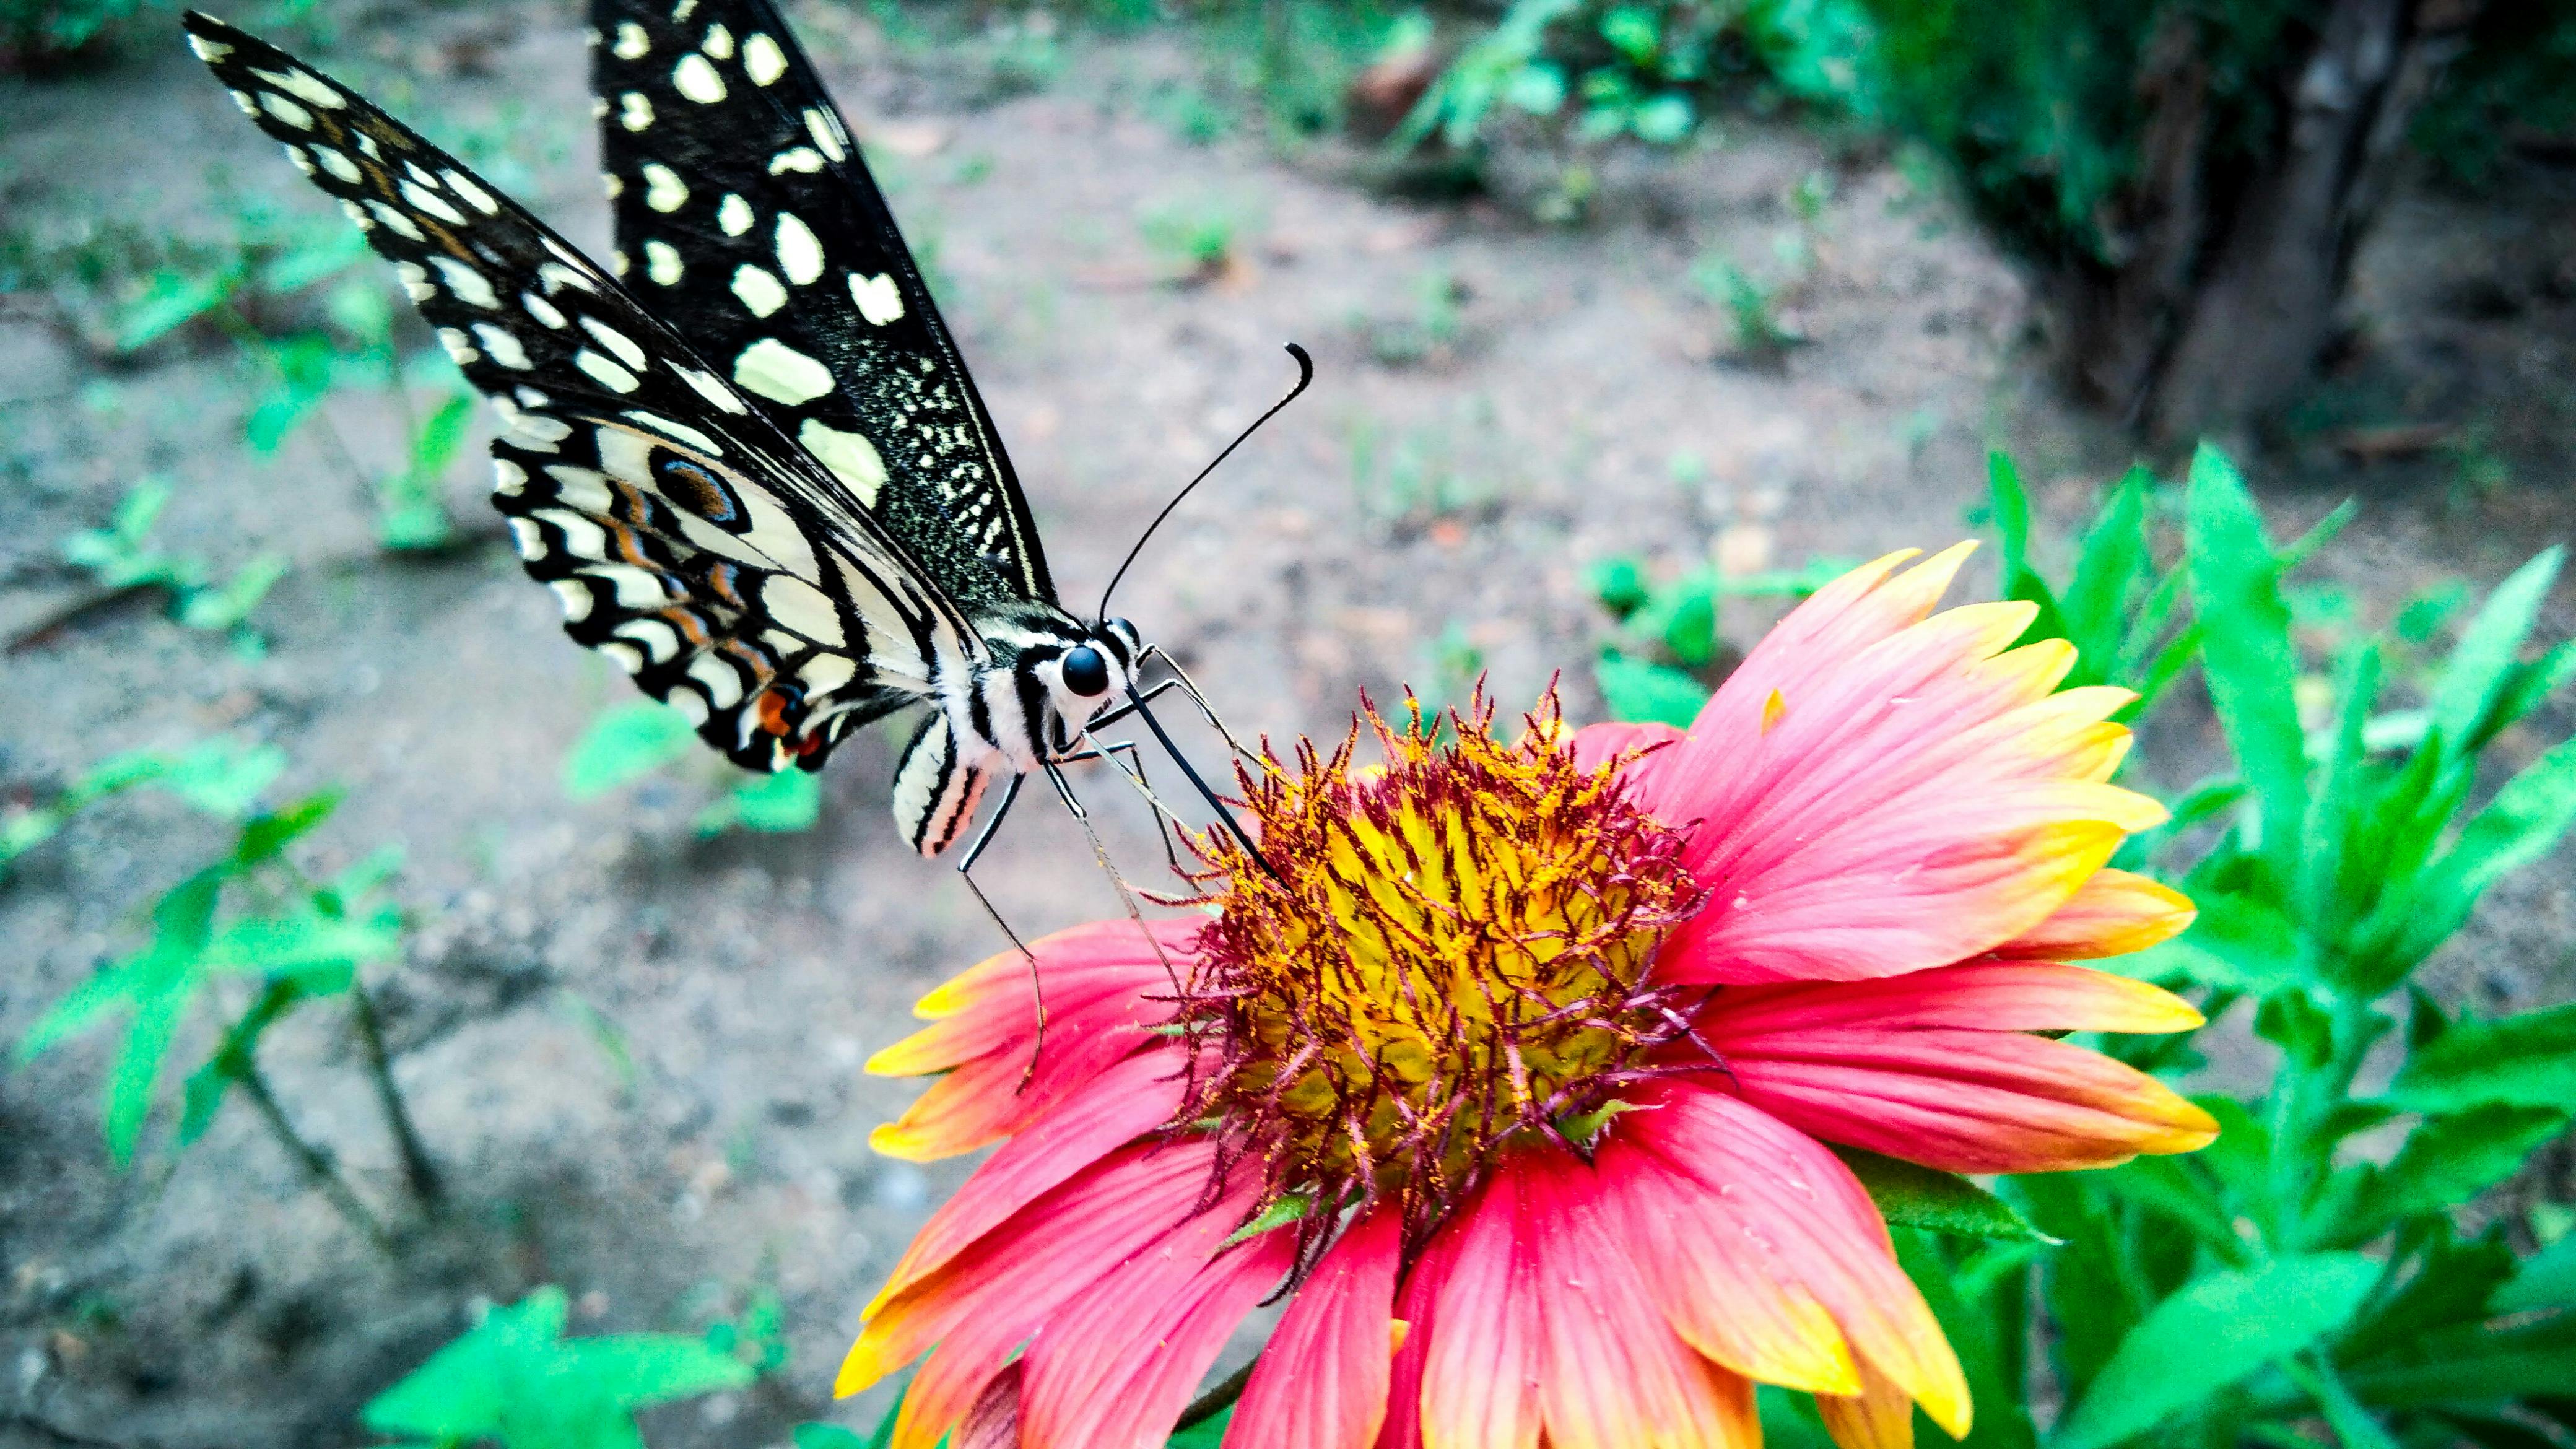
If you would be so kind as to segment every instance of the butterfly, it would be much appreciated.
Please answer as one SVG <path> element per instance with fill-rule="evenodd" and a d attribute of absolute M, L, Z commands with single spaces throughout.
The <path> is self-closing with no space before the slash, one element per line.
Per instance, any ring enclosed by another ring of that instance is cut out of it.
<path fill-rule="evenodd" d="M 489 183 L 345 86 L 247 33 L 193 10 L 182 21 L 194 48 L 256 124 L 365 231 L 462 371 L 499 412 L 494 495 L 529 573 L 557 594 L 572 638 L 612 659 L 741 767 L 815 770 L 851 731 L 908 707 L 927 706 L 896 766 L 892 808 L 910 846 L 935 856 L 954 843 L 995 779 L 1008 779 L 1004 810 L 1028 773 L 1074 758 L 1079 736 L 1178 682 L 1208 711 L 1186 675 L 1137 693 L 1149 649 L 1125 619 L 1076 616 L 1057 600 L 1028 503 L 980 396 L 848 128 L 769 0 L 594 0 L 593 82 L 617 247 L 604 270 Z"/>

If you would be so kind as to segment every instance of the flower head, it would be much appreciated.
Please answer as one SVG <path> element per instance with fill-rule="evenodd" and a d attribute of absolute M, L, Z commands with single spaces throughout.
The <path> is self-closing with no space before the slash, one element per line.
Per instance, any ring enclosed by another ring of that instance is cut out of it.
<path fill-rule="evenodd" d="M 1206 919 L 1088 925 L 1031 943 L 1050 1022 L 1039 1051 L 1026 961 L 997 956 L 923 1000 L 930 1026 L 871 1061 L 883 1073 L 943 1073 L 876 1146 L 912 1158 L 1001 1146 L 910 1245 L 842 1369 L 850 1392 L 925 1354 L 896 1425 L 896 1449 L 994 1441 L 1116 1449 L 1157 1444 L 1246 1312 L 1286 1288 L 1292 1295 L 1226 1430 L 1229 1449 L 1753 1445 L 1752 1384 L 1808 1390 L 1845 1446 L 1908 1443 L 1913 1404 L 1955 1435 L 1970 1419 L 1964 1380 L 1869 1199 L 1828 1141 L 1972 1173 L 2093 1166 L 2206 1144 L 2215 1124 L 2153 1079 L 2045 1032 L 2181 1030 L 2198 1016 L 2155 987 L 2063 963 L 2138 949 L 2188 922 L 2187 901 L 2103 865 L 2122 837 L 2160 818 L 2152 802 L 2106 783 L 2126 746 L 2117 690 L 2055 690 L 2072 658 L 2062 642 L 2010 648 L 2032 617 L 2026 604 L 1930 611 L 1964 549 L 1902 574 L 1885 558 L 1821 590 L 1757 647 L 1687 732 L 1633 725 L 1564 732 L 1547 703 L 1505 744 L 1481 710 L 1454 719 L 1455 743 L 1369 716 L 1385 765 L 1307 746 L 1245 791 L 1262 855 L 1207 843 Z"/>

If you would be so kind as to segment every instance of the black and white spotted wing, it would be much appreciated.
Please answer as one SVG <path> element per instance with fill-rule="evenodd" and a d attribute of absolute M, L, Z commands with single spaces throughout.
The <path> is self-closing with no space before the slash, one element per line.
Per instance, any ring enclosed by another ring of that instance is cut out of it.
<path fill-rule="evenodd" d="M 813 767 L 855 725 L 931 695 L 935 676 L 983 663 L 988 647 L 955 604 L 856 497 L 841 471 L 820 466 L 720 371 L 542 223 L 362 98 L 254 37 L 193 11 L 184 20 L 194 46 L 251 117 L 367 232 L 468 377 L 501 411 L 507 430 L 495 445 L 497 506 L 508 518 L 529 572 L 561 596 L 572 637 L 619 660 L 646 691 L 694 716 L 705 739 L 748 768 Z"/>
<path fill-rule="evenodd" d="M 1055 598 L 1028 507 L 991 421 L 888 209 L 831 100 L 769 0 L 593 0 L 593 77 L 623 276 L 644 302 L 718 363 L 757 406 L 836 473 L 952 595 L 970 610 L 998 598 Z"/>

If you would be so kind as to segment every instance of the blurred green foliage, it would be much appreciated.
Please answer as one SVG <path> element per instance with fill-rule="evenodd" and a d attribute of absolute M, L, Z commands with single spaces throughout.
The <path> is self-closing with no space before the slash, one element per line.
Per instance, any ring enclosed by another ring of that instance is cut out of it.
<path fill-rule="evenodd" d="M 587 799 L 655 777 L 686 759 L 700 759 L 695 729 L 677 710 L 649 699 L 635 699 L 603 711 L 566 758 L 563 775 L 566 792 L 575 799 Z M 713 836 L 733 827 L 760 833 L 793 833 L 810 829 L 819 818 L 821 799 L 819 776 L 797 768 L 764 775 L 748 775 L 707 758 L 704 762 L 722 771 L 724 781 L 719 794 L 696 813 L 692 827 L 699 836 Z"/>

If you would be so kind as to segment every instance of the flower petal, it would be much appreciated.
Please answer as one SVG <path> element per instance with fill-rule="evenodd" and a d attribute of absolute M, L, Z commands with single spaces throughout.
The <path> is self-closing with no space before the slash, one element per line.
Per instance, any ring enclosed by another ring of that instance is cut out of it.
<path fill-rule="evenodd" d="M 1020 1449 L 1019 1414 L 1022 1373 L 1021 1365 L 1014 1363 L 995 1375 L 962 1420 L 950 1440 L 951 1449 Z"/>
<path fill-rule="evenodd" d="M 1922 1028 L 1966 1028 L 2005 1032 L 2076 1030 L 2152 1033 L 2186 1030 L 2203 1024 L 2201 1014 L 2184 1000 L 2151 984 L 2093 969 L 2049 963 L 1985 961 L 1860 982 L 1807 982 L 1737 988 L 1717 993 L 1698 1018 L 1700 1035 L 1730 1057 L 1735 1049 L 1758 1053 L 1771 1049 L 1775 1037 L 1790 1051 L 1802 1033 L 1831 1029 L 1875 1028 L 1892 1033 Z"/>
<path fill-rule="evenodd" d="M 1972 1406 L 1959 1364 L 1918 1291 L 1896 1263 L 1883 1222 L 1857 1178 L 1821 1145 L 1742 1101 L 1686 1083 L 1670 1083 L 1641 1096 L 1640 1109 L 1615 1117 L 1599 1156 L 1606 1175 L 1661 1171 L 1682 1174 L 1700 1187 L 1700 1209 L 1693 1219 L 1632 1226 L 1630 1239 L 1670 1250 L 1641 1264 L 1648 1285 L 1678 1332 L 1702 1352 L 1742 1373 L 1753 1363 L 1727 1361 L 1740 1350 L 1725 1321 L 1737 1302 L 1692 1290 L 1770 1282 L 1775 1296 L 1792 1290 L 1825 1307 L 1855 1358 L 1882 1371 L 1954 1435 L 1965 1434 Z M 1776 1303 L 1756 1310 L 1794 1322 Z"/>
<path fill-rule="evenodd" d="M 1044 984 L 1045 1038 L 1031 1065 L 1038 1024 L 1027 961 L 1014 952 L 984 962 L 925 997 L 921 1011 L 946 1013 L 937 1023 L 876 1054 L 868 1070 L 891 1075 L 943 1072 L 898 1120 L 874 1131 L 870 1146 L 884 1155 L 919 1161 L 966 1153 L 1010 1135 L 1058 1106 L 1066 1095 L 1122 1058 L 1162 1040 L 1149 1029 L 1170 1019 L 1173 971 L 1190 969 L 1189 946 L 1204 922 L 1176 919 L 1151 922 L 1162 955 L 1127 921 L 1093 923 L 1043 938 L 1030 946 Z"/>
<path fill-rule="evenodd" d="M 1056 1109 L 1032 1123 L 976 1169 L 963 1186 L 928 1219 L 868 1309 L 869 1314 L 1053 1188 L 1169 1120 L 1179 1108 L 1184 1092 L 1184 1052 L 1148 1049 L 1121 1061 L 1067 1096 Z"/>
<path fill-rule="evenodd" d="M 1126 1148 L 1050 1192 L 872 1310 L 835 1383 L 836 1395 L 857 1393 L 967 1325 L 999 1339 L 988 1363 L 949 1365 L 960 1386 L 952 1400 L 934 1400 L 919 1375 L 906 1398 L 903 1423 L 920 1422 L 939 1410 L 928 1439 L 910 1440 L 898 1430 L 897 1445 L 928 1444 L 972 1403 L 974 1395 L 1043 1317 L 1097 1277 L 1169 1229 L 1197 1205 L 1214 1161 L 1214 1147 L 1203 1142 Z"/>
<path fill-rule="evenodd" d="M 1630 1242 L 1608 1209 L 1601 1176 L 1557 1146 L 1535 1148 L 1516 1170 L 1522 1182 L 1524 1248 L 1533 1255 L 1544 1333 L 1538 1393 L 1547 1444 L 1558 1449 L 1753 1449 L 1759 1434 L 1745 1435 L 1742 1380 L 1710 1365 L 1675 1335 L 1631 1261 Z"/>
<path fill-rule="evenodd" d="M 1393 1299 L 1400 1259 L 1402 1226 L 1399 1212 L 1367 1211 L 1353 1221 L 1296 1294 L 1256 1364 L 1224 1437 L 1224 1449 L 1367 1449 L 1386 1418 L 1392 1354 Z"/>
<path fill-rule="evenodd" d="M 2189 897 L 2158 882 L 2121 870 L 2107 868 L 2093 874 L 2075 894 L 2039 924 L 1993 951 L 1996 956 L 2021 959 L 2068 960 L 2097 959 L 2140 951 L 2182 932 L 2197 913 Z"/>
<path fill-rule="evenodd" d="M 1160 1449 L 1202 1377 L 1248 1311 L 1277 1286 L 1294 1259 L 1294 1233 L 1277 1229 L 1226 1249 L 1225 1242 L 1247 1205 L 1248 1193 L 1233 1193 L 1173 1229 L 1166 1237 L 1094 1283 L 1039 1330 L 1027 1353 L 1021 1445 L 1027 1449 Z"/>
<path fill-rule="evenodd" d="M 1534 1261 L 1527 1246 L 1518 1184 L 1498 1175 L 1441 1230 L 1454 1246 L 1431 1289 L 1430 1323 L 1414 1323 L 1412 1334 L 1427 1339 L 1420 1358 L 1419 1441 L 1429 1449 L 1536 1449 L 1542 1420 L 1535 1384 L 1547 1370 Z M 1416 1264 L 1417 1276 L 1431 1262 Z"/>
<path fill-rule="evenodd" d="M 2114 1165 L 2140 1153 L 2190 1152 L 2214 1140 L 2218 1126 L 2205 1112 L 2144 1073 L 2092 1051 L 2045 1038 L 2002 1031 L 1925 1028 L 1897 1033 L 1871 1027 L 1712 1038 L 1744 1100 L 1814 1136 L 1948 1170 L 1971 1173 L 2049 1171 Z"/>
<path fill-rule="evenodd" d="M 1863 1392 L 1854 1396 L 1817 1395 L 1816 1405 L 1828 1431 L 1840 1449 L 1913 1449 L 1912 1402 L 1904 1388 L 1863 1360 Z"/>

